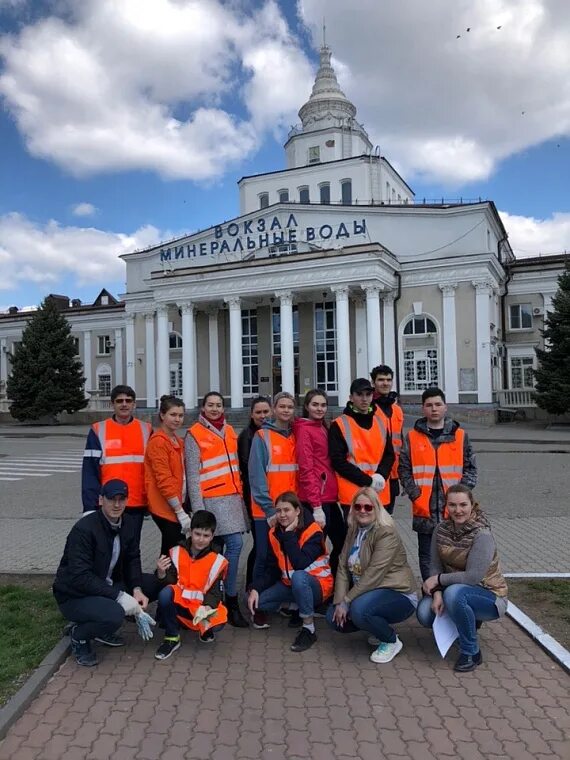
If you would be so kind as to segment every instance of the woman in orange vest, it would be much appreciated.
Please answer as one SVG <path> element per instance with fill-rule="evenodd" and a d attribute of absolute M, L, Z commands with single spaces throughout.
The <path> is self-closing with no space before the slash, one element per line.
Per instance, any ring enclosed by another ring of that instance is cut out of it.
<path fill-rule="evenodd" d="M 144 463 L 144 472 L 149 511 L 162 536 L 161 554 L 166 555 L 173 546 L 177 545 L 190 530 L 190 518 L 183 508 L 185 495 L 183 442 L 176 432 L 183 423 L 185 409 L 183 401 L 173 395 L 163 395 L 160 400 L 159 412 L 160 426 L 152 435 L 146 449 Z"/>
<path fill-rule="evenodd" d="M 205 395 L 198 420 L 188 429 L 184 444 L 186 473 L 191 508 L 192 512 L 204 509 L 214 514 L 217 522 L 216 535 L 223 540 L 225 555 L 229 565 L 225 583 L 226 599 L 230 625 L 237 627 L 248 627 L 248 623 L 240 612 L 237 594 L 237 582 L 239 559 L 243 544 L 242 533 L 248 530 L 248 520 L 242 496 L 242 487 L 238 457 L 237 435 L 233 427 L 226 422 L 224 416 L 224 398 L 217 392 L 210 392 Z"/>
<path fill-rule="evenodd" d="M 302 621 L 302 626 L 291 646 L 291 651 L 300 652 L 310 648 L 317 640 L 314 623 L 314 610 L 331 596 L 334 584 L 322 530 L 314 520 L 309 510 L 305 509 L 294 492 L 285 492 L 277 497 L 275 504 L 276 523 L 269 531 L 269 551 L 262 576 L 255 578 L 248 599 L 248 606 L 253 616 L 258 611 L 277 612 L 283 603 L 297 603 Z"/>
<path fill-rule="evenodd" d="M 254 435 L 248 464 L 253 523 L 256 539 L 256 557 L 253 570 L 253 580 L 263 574 L 268 550 L 268 540 L 269 530 L 275 523 L 274 503 L 278 495 L 286 491 L 297 492 L 297 466 L 295 439 L 292 429 L 295 407 L 294 397 L 289 392 L 280 392 L 273 398 L 273 419 L 265 421 L 261 429 Z M 253 626 L 257 628 L 267 627 L 266 616 L 261 611 L 254 616 Z"/>

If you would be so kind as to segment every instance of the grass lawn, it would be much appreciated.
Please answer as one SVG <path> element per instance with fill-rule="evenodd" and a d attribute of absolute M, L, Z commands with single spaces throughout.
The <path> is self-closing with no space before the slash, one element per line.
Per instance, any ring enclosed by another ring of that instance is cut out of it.
<path fill-rule="evenodd" d="M 570 580 L 560 579 L 529 580 L 508 578 L 508 598 L 540 626 L 566 648 L 570 650 Z"/>
<path fill-rule="evenodd" d="M 51 578 L 28 576 L 23 577 L 1 575 L 0 583 L 0 707 L 4 705 L 24 682 L 61 637 L 64 621 L 57 607 L 50 588 Z"/>

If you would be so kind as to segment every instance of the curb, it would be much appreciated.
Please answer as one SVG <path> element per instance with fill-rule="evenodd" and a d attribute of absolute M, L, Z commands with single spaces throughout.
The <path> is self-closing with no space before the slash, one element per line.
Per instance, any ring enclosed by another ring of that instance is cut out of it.
<path fill-rule="evenodd" d="M 64 636 L 46 656 L 29 678 L 0 711 L 0 741 L 4 738 L 11 726 L 18 720 L 55 672 L 67 657 L 70 649 L 69 638 Z"/>
<path fill-rule="evenodd" d="M 520 627 L 554 660 L 570 675 L 570 652 L 551 636 L 547 633 L 520 609 L 509 600 L 506 614 Z"/>

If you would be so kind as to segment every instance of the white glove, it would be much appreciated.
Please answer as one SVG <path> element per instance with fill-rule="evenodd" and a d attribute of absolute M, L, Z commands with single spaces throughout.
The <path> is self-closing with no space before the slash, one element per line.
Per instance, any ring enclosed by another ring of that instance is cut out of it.
<path fill-rule="evenodd" d="M 153 632 L 151 626 L 156 626 L 156 621 L 147 613 L 141 610 L 141 611 L 136 617 L 136 621 L 138 632 L 141 637 L 144 641 L 150 641 L 153 637 Z"/>
<path fill-rule="evenodd" d="M 183 510 L 176 511 L 176 516 L 181 528 L 183 533 L 187 536 L 190 534 L 191 524 L 191 519 L 189 515 Z"/>
<path fill-rule="evenodd" d="M 202 622 L 209 619 L 216 614 L 217 610 L 213 609 L 209 606 L 201 605 L 197 610 L 192 621 L 195 626 Z"/>
<path fill-rule="evenodd" d="M 376 473 L 371 476 L 372 478 L 372 488 L 379 494 L 384 488 L 386 482 L 382 475 Z"/>
<path fill-rule="evenodd" d="M 326 524 L 325 514 L 321 506 L 320 506 L 313 509 L 313 517 L 316 523 L 322 528 L 324 528 Z"/>
<path fill-rule="evenodd" d="M 123 609 L 126 615 L 137 615 L 143 611 L 137 600 L 131 595 L 125 592 L 121 591 L 118 596 L 116 601 L 118 602 Z"/>

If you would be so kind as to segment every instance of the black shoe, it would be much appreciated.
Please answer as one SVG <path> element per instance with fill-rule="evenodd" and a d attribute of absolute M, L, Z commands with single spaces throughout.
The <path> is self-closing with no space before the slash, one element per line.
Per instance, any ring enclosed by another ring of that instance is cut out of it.
<path fill-rule="evenodd" d="M 481 664 L 482 660 L 481 652 L 480 651 L 473 655 L 469 655 L 462 653 L 460 655 L 454 666 L 454 671 L 459 672 L 468 672 L 473 670 Z"/>
<path fill-rule="evenodd" d="M 120 636 L 112 633 L 94 637 L 94 640 L 100 643 L 110 647 L 121 647 L 125 645 L 125 640 Z"/>
<path fill-rule="evenodd" d="M 75 639 L 74 634 L 76 627 L 75 625 L 70 634 L 71 646 L 72 652 L 78 664 L 85 667 L 92 667 L 98 664 L 98 660 L 95 653 L 92 650 L 90 641 Z"/>
<path fill-rule="evenodd" d="M 210 644 L 208 643 L 213 643 L 215 640 L 215 633 L 211 630 L 207 630 L 202 635 L 201 633 L 199 638 L 201 643 Z"/>
<path fill-rule="evenodd" d="M 317 638 L 316 633 L 312 633 L 308 628 L 302 627 L 290 648 L 293 652 L 300 652 L 305 651 L 311 647 L 316 642 Z"/>
<path fill-rule="evenodd" d="M 237 596 L 232 596 L 226 595 L 225 601 L 228 611 L 228 621 L 231 626 L 241 628 L 247 628 L 250 626 L 241 613 Z"/>
<path fill-rule="evenodd" d="M 302 625 L 302 619 L 298 611 L 299 610 L 294 610 L 289 617 L 288 626 L 290 628 L 300 628 Z"/>
<path fill-rule="evenodd" d="M 166 659 L 172 655 L 176 650 L 180 648 L 180 636 L 176 637 L 165 637 L 162 643 L 157 650 L 155 654 L 155 659 L 160 660 Z"/>

